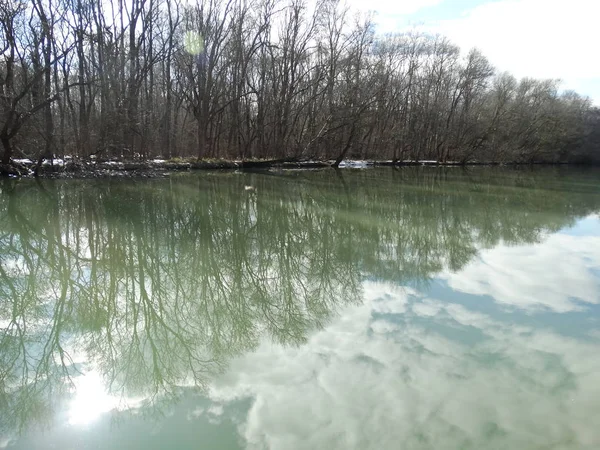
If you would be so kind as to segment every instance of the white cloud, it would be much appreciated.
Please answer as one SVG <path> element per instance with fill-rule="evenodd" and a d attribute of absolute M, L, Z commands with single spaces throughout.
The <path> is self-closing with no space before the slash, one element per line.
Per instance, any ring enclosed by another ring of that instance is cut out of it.
<path fill-rule="evenodd" d="M 424 8 L 434 6 L 441 3 L 444 0 L 405 0 L 401 1 L 379 0 L 371 0 L 367 2 L 363 0 L 347 0 L 346 3 L 353 9 L 367 11 L 375 11 L 381 15 L 390 15 L 399 16 L 412 14 Z"/>
<path fill-rule="evenodd" d="M 440 22 L 432 28 L 450 38 L 464 49 L 478 47 L 486 54 L 492 63 L 501 70 L 507 70 L 519 77 L 558 78 L 564 80 L 564 88 L 575 89 L 587 86 L 588 94 L 594 97 L 596 102 L 600 104 L 600 59 L 595 57 L 600 36 L 598 21 L 600 14 L 600 2 L 592 0 L 502 0 L 483 4 L 468 11 L 459 19 Z M 590 85 L 592 80 L 597 80 L 598 89 L 590 89 Z"/>
<path fill-rule="evenodd" d="M 425 8 L 434 6 L 439 4 L 444 0 L 371 0 L 367 2 L 363 0 L 347 0 L 346 3 L 353 11 L 374 12 L 379 31 L 386 32 L 396 30 L 405 24 L 405 16 L 413 14 Z"/>
<path fill-rule="evenodd" d="M 422 23 L 418 28 L 447 36 L 464 50 L 476 47 L 480 49 L 500 71 L 509 71 L 518 77 L 553 78 L 563 80 L 563 89 L 572 89 L 589 96 L 600 106 L 600 58 L 596 58 L 600 32 L 597 23 L 600 16 L 600 2 L 592 0 L 490 0 L 471 9 L 460 12 L 460 16 L 455 19 L 432 21 L 422 14 L 417 24 Z M 402 31 L 414 21 L 411 15 L 427 7 L 436 7 L 442 0 L 392 1 L 384 0 L 374 0 L 367 2 L 360 0 L 349 0 L 348 5 L 357 10 L 377 12 L 375 20 L 381 32 Z"/>

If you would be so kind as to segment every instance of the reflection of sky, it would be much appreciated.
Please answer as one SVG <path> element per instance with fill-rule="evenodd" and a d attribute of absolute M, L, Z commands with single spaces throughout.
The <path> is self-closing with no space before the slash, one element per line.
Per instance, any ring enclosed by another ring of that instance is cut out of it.
<path fill-rule="evenodd" d="M 596 426 L 600 417 L 595 398 L 600 392 L 594 374 L 600 370 L 599 340 L 575 340 L 544 329 L 507 324 L 459 305 L 428 299 L 412 301 L 390 286 L 391 295 L 387 300 L 393 310 L 407 310 L 382 316 L 374 314 L 375 301 L 350 309 L 334 324 L 314 337 L 305 347 L 291 352 L 265 345 L 254 354 L 236 361 L 230 372 L 214 388 L 212 396 L 222 402 L 251 396 L 254 402 L 240 431 L 251 448 L 398 448 L 397 443 L 404 443 L 406 448 L 535 448 L 563 442 L 565 448 L 596 448 L 600 441 Z"/>
<path fill-rule="evenodd" d="M 586 232 L 553 234 L 540 244 L 487 249 L 458 273 L 445 272 L 425 291 L 367 280 L 364 284 L 366 303 L 346 309 L 334 323 L 311 338 L 306 346 L 291 351 L 265 343 L 253 354 L 234 360 L 230 371 L 213 386 L 212 397 L 221 403 L 250 397 L 253 403 L 239 429 L 249 448 L 478 448 L 535 448 L 600 449 L 600 415 L 598 374 L 600 370 L 600 246 L 598 217 L 591 217 L 572 228 Z"/>
<path fill-rule="evenodd" d="M 535 245 L 503 246 L 481 251 L 479 257 L 471 260 L 459 273 L 441 273 L 440 278 L 446 281 L 451 289 L 466 294 L 490 296 L 497 302 L 508 308 L 514 308 L 530 312 L 544 310 L 559 312 L 581 311 L 600 303 L 600 278 L 594 275 L 594 271 L 600 266 L 600 235 L 572 235 L 559 233 L 548 237 L 542 244 Z"/>
<path fill-rule="evenodd" d="M 280 449 L 347 448 L 478 449 L 533 448 L 600 449 L 600 416 L 598 376 L 600 369 L 600 218 L 592 215 L 562 232 L 548 236 L 539 244 L 503 246 L 483 250 L 458 272 L 442 271 L 427 287 L 405 287 L 371 279 L 363 281 L 364 303 L 346 307 L 328 327 L 312 335 L 305 345 L 289 348 L 264 341 L 256 351 L 233 359 L 227 371 L 211 384 L 209 398 L 185 396 L 161 417 L 146 421 L 141 399 L 125 403 L 108 393 L 100 378 L 92 374 L 75 382 L 79 390 L 66 405 L 64 424 L 49 435 L 34 432 L 15 448 L 33 448 L 53 442 L 60 448 L 79 448 L 76 443 L 93 442 L 100 448 L 164 448 L 172 444 L 179 448 L 198 448 L 200 442 L 211 448 L 263 448 Z M 133 415 L 114 425 L 110 420 L 131 406 Z M 0 447 L 9 443 L 0 437 Z"/>
<path fill-rule="evenodd" d="M 600 215 L 596 214 L 587 217 L 580 220 L 572 227 L 567 228 L 561 231 L 561 233 L 573 236 L 600 236 L 600 230 L 598 226 L 598 223 L 600 219 Z"/>
<path fill-rule="evenodd" d="M 86 423 L 62 423 L 48 429 L 33 429 L 25 436 L 16 442 L 0 438 L 0 448 L 27 450 L 50 448 L 64 450 L 97 449 L 123 450 L 140 449 L 148 450 L 181 449 L 195 449 L 202 448 L 213 449 L 238 448 L 236 428 L 233 422 L 239 422 L 237 410 L 248 410 L 247 406 L 240 402 L 234 402 L 225 409 L 195 395 L 190 391 L 186 391 L 173 408 L 163 415 L 151 413 L 143 409 L 121 412 L 115 411 L 99 415 Z"/>

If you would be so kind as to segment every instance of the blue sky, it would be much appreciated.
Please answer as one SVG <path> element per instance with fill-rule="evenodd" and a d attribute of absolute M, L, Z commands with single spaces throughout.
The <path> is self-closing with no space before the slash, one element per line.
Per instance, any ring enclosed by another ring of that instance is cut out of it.
<path fill-rule="evenodd" d="M 481 49 L 498 70 L 512 72 L 516 77 L 557 78 L 563 80 L 562 89 L 572 89 L 591 98 L 596 105 L 600 107 L 600 0 L 394 0 L 347 0 L 352 8 L 376 12 L 376 20 L 379 30 L 385 32 L 417 28 L 446 35 L 464 50 L 474 47 Z"/>

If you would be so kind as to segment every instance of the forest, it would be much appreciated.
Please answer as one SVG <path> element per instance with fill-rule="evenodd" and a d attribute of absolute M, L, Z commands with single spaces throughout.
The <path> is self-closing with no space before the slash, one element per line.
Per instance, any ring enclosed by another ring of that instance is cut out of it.
<path fill-rule="evenodd" d="M 460 49 L 444 37 L 415 30 L 393 34 L 379 34 L 371 14 L 354 12 L 337 0 L 319 0 L 316 4 L 302 0 L 3 0 L 0 4 L 0 119 L 1 163 L 6 166 L 20 157 L 38 161 L 49 158 L 146 160 L 152 158 L 176 159 L 181 158 L 234 160 L 329 161 L 336 167 L 345 158 L 378 160 L 455 162 L 578 163 L 600 162 L 600 111 L 588 98 L 561 88 L 560 80 L 516 79 L 512 74 L 497 71 L 478 49 Z"/>

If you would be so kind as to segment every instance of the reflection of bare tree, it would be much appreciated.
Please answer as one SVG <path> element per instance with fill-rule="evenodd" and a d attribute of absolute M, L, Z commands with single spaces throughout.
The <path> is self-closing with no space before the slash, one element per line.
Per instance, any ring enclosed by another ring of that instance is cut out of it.
<path fill-rule="evenodd" d="M 82 361 L 100 371 L 113 393 L 151 398 L 159 395 L 176 396 L 180 385 L 203 387 L 235 355 L 253 348 L 264 334 L 283 344 L 300 344 L 312 328 L 323 326 L 339 305 L 359 301 L 362 280 L 375 277 L 395 281 L 424 281 L 443 268 L 459 269 L 475 254 L 478 245 L 494 245 L 501 239 L 510 243 L 537 241 L 544 230 L 554 230 L 596 207 L 595 198 L 584 191 L 567 193 L 537 189 L 540 180 L 528 173 L 523 179 L 511 172 L 495 179 L 486 172 L 474 172 L 467 184 L 455 179 L 452 171 L 406 171 L 348 173 L 334 178 L 328 172 L 272 177 L 257 175 L 213 175 L 176 177 L 167 181 L 102 183 L 74 182 L 41 186 L 5 183 L 0 201 L 0 296 L 8 301 L 0 302 L 0 427 L 13 429 L 50 416 L 54 394 L 68 386 L 65 381 L 82 367 L 72 361 Z M 246 183 L 257 187 L 251 194 L 242 189 Z"/>

